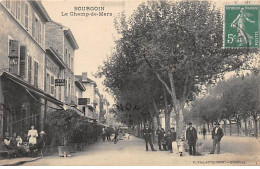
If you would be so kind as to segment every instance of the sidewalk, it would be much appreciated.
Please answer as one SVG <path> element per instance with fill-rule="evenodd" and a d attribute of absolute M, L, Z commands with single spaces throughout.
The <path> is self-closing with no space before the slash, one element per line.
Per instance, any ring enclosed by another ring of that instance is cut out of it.
<path fill-rule="evenodd" d="M 0 166 L 16 166 L 21 165 L 27 162 L 32 162 L 42 158 L 44 156 L 39 156 L 41 157 L 31 158 L 33 157 L 28 157 L 16 158 L 8 159 L 0 160 Z"/>

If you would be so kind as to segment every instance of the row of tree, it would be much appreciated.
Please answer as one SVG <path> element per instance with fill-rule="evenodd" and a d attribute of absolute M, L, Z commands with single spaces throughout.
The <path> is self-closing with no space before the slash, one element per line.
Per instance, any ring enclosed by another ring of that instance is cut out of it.
<path fill-rule="evenodd" d="M 224 72 L 235 70 L 241 67 L 245 61 L 245 55 L 256 51 L 253 49 L 244 48 L 236 49 L 223 49 L 223 17 L 221 11 L 208 1 L 182 1 L 178 2 L 158 1 L 149 1 L 139 5 L 128 20 L 124 12 L 115 19 L 115 25 L 121 38 L 117 40 L 115 49 L 104 63 L 97 74 L 99 77 L 105 76 L 104 84 L 109 92 L 114 96 L 118 104 L 123 104 L 128 103 L 140 105 L 142 109 L 138 111 L 130 111 L 131 117 L 136 125 L 142 122 L 153 121 L 152 119 L 156 118 L 159 125 L 159 113 L 161 109 L 165 109 L 166 129 L 170 128 L 170 116 L 176 120 L 177 131 L 178 135 L 183 135 L 184 127 L 183 110 L 186 103 L 195 99 L 196 94 L 200 92 L 204 84 L 208 84 L 215 83 L 215 80 L 223 76 Z"/>
<path fill-rule="evenodd" d="M 241 121 L 245 122 L 244 123 L 245 129 L 245 134 L 248 135 L 248 131 L 247 124 L 249 118 L 252 118 L 254 122 L 255 130 L 254 132 L 257 138 L 258 134 L 258 122 L 260 114 L 260 76 L 255 74 L 251 75 L 243 75 L 239 77 L 234 76 L 227 80 L 223 80 L 218 82 L 214 88 L 209 88 L 209 95 L 197 100 L 192 103 L 192 108 L 185 113 L 186 120 L 192 119 L 201 124 L 205 124 L 209 125 L 217 121 L 224 121 L 224 131 L 226 128 L 226 121 L 229 121 L 230 127 L 230 134 L 233 121 L 237 125 L 237 129 L 238 135 L 240 132 Z"/>

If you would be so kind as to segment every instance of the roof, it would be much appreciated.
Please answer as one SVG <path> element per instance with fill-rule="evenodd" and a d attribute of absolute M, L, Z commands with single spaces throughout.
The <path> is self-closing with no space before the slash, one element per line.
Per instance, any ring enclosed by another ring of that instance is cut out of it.
<path fill-rule="evenodd" d="M 9 72 L 3 71 L 5 72 L 0 73 L 0 76 L 4 76 L 9 79 L 21 86 L 28 90 L 29 91 L 36 94 L 36 95 L 40 95 L 39 96 L 48 100 L 58 105 L 63 105 L 63 103 L 50 95 L 46 93 L 42 90 L 38 88 L 24 80 L 20 78 L 16 75 L 13 74 Z"/>
<path fill-rule="evenodd" d="M 67 27 L 63 25 L 62 24 L 55 21 L 50 21 L 53 23 L 61 27 L 62 31 L 63 30 L 66 37 L 69 41 L 73 48 L 75 50 L 79 49 L 79 47 L 73 34 L 71 30 Z"/>
<path fill-rule="evenodd" d="M 29 1 L 36 9 L 40 14 L 44 20 L 46 22 L 52 21 L 51 20 L 51 19 L 46 10 L 41 2 L 42 1 L 36 0 L 32 1 Z"/>
<path fill-rule="evenodd" d="M 58 63 L 64 70 L 66 67 L 66 65 L 61 58 L 58 53 L 56 53 L 54 49 L 51 47 L 49 49 L 45 49 L 47 50 L 45 51 L 53 56 L 52 59 L 56 61 L 56 63 Z"/>
<path fill-rule="evenodd" d="M 76 86 L 78 86 L 78 87 L 81 91 L 85 91 L 86 89 L 84 85 L 83 86 L 82 82 L 77 79 L 75 81 Z"/>
<path fill-rule="evenodd" d="M 88 78 L 86 78 L 88 79 L 83 81 L 82 79 L 82 75 L 76 75 L 74 76 L 80 80 L 78 81 L 81 81 L 83 83 L 91 83 L 95 85 L 96 88 L 97 86 L 96 82 Z"/>

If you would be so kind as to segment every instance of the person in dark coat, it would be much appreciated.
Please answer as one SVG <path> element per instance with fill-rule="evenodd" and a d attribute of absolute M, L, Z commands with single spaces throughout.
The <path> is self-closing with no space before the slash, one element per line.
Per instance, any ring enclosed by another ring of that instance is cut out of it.
<path fill-rule="evenodd" d="M 195 128 L 193 126 L 192 128 L 192 123 L 190 122 L 188 123 L 189 127 L 186 131 L 186 140 L 188 140 L 189 148 L 189 155 L 193 155 L 196 156 L 196 143 L 198 138 L 197 136 L 197 132 Z"/>
<path fill-rule="evenodd" d="M 115 135 L 113 139 L 111 140 L 115 142 L 113 143 L 116 144 L 118 140 L 119 130 L 116 126 L 114 132 Z"/>
<path fill-rule="evenodd" d="M 145 125 L 145 127 L 142 132 L 143 134 L 144 140 L 145 138 L 146 147 L 146 151 L 148 151 L 148 141 L 150 145 L 152 151 L 156 151 L 153 146 L 152 141 L 152 133 L 153 133 L 152 129 L 149 128 L 148 125 Z"/>
<path fill-rule="evenodd" d="M 164 136 L 165 133 L 163 128 L 161 126 L 160 124 L 156 132 L 156 133 L 158 137 L 158 142 L 159 150 L 163 150 L 161 148 L 162 140 Z"/>
<path fill-rule="evenodd" d="M 210 153 L 210 154 L 214 154 L 214 153 L 217 145 L 217 154 L 220 154 L 220 142 L 224 134 L 222 129 L 218 126 L 221 125 L 217 122 L 216 121 L 215 126 L 212 131 L 213 147 Z"/>
<path fill-rule="evenodd" d="M 106 129 L 106 135 L 107 141 L 111 141 L 110 136 L 111 135 L 110 132 L 110 128 L 108 126 Z"/>
<path fill-rule="evenodd" d="M 205 140 L 207 131 L 205 126 L 204 125 L 202 131 L 204 140 Z"/>

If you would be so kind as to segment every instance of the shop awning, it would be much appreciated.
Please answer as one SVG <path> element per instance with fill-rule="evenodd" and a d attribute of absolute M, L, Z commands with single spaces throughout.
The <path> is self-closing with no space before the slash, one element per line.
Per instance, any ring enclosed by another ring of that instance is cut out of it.
<path fill-rule="evenodd" d="M 63 103 L 50 95 L 46 93 L 42 90 L 36 87 L 24 80 L 19 77 L 18 76 L 8 72 L 5 71 L 1 73 L 0 74 L 1 77 L 5 77 L 11 80 L 19 85 L 23 87 L 27 90 L 41 97 L 42 98 L 46 99 L 51 102 L 57 105 L 62 106 L 63 104 Z"/>

